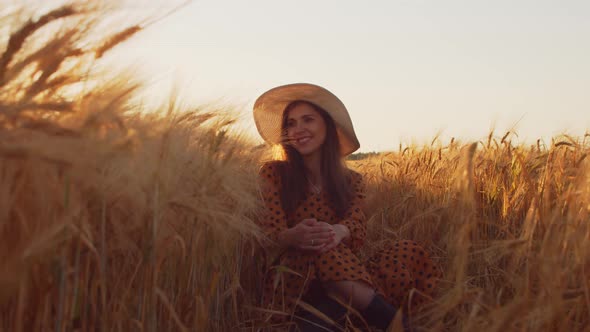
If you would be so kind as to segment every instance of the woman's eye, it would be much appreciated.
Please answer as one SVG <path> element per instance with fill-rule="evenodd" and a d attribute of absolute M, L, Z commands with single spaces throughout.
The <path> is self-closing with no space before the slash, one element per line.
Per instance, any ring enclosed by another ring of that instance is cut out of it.
<path fill-rule="evenodd" d="M 308 123 L 313 122 L 313 118 L 309 117 L 310 118 L 305 118 L 305 122 Z"/>
<path fill-rule="evenodd" d="M 287 128 L 291 128 L 295 126 L 295 123 L 293 122 L 288 122 L 287 124 Z"/>

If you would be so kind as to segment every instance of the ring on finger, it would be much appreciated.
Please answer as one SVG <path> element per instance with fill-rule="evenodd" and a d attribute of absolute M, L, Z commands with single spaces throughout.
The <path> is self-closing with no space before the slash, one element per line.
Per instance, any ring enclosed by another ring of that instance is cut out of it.
<path fill-rule="evenodd" d="M 311 241 L 311 245 L 313 246 L 315 242 L 315 241 L 313 238 Z"/>

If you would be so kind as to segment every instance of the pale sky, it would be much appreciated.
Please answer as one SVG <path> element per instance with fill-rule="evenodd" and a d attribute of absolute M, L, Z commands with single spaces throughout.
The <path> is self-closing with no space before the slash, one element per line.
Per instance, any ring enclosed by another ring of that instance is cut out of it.
<path fill-rule="evenodd" d="M 284 1 L 276 0 L 196 0 L 138 35 L 116 51 L 125 63 L 133 63 L 153 84 L 154 94 L 169 92 L 172 81 L 181 86 L 184 99 L 197 104 L 219 99 L 238 106 L 251 133 L 256 133 L 251 114 L 252 105 L 260 94 L 277 85 L 299 82 L 319 84 L 336 94 L 348 107 L 363 152 L 397 149 L 399 143 L 428 142 L 440 131 L 445 138 L 453 136 L 465 141 L 485 138 L 493 126 L 500 137 L 514 126 L 522 143 L 565 133 L 581 136 L 590 128 L 590 0 L 554 0 L 404 0 L 373 1 L 313 0 Z M 168 2 L 138 1 L 130 10 L 161 7 Z"/>

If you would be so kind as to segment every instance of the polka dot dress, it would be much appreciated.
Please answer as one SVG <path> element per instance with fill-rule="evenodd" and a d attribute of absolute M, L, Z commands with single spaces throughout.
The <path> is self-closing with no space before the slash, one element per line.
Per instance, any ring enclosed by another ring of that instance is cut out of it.
<path fill-rule="evenodd" d="M 366 219 L 363 212 L 364 190 L 361 175 L 352 171 L 351 181 L 355 194 L 350 206 L 346 212 L 343 220 L 339 220 L 330 205 L 328 198 L 323 191 L 317 194 L 310 190 L 291 218 L 287 217 L 280 204 L 280 194 L 281 186 L 278 168 L 281 162 L 272 162 L 264 165 L 260 171 L 261 192 L 266 208 L 263 215 L 259 220 L 260 226 L 269 239 L 265 246 L 270 266 L 265 274 L 262 306 L 275 312 L 266 318 L 274 323 L 287 321 L 296 310 L 298 300 L 306 296 L 312 282 L 320 282 L 352 280 L 363 281 L 371 285 L 393 305 L 397 307 L 404 307 L 406 312 L 413 311 L 431 296 L 440 274 L 438 268 L 434 266 L 427 252 L 413 241 L 401 241 L 389 243 L 366 262 L 362 262 L 356 254 L 364 243 L 366 235 Z M 335 248 L 322 254 L 305 252 L 293 249 L 279 249 L 277 238 L 279 233 L 307 218 L 312 218 L 332 224 L 340 223 L 347 226 L 351 235 Z"/>

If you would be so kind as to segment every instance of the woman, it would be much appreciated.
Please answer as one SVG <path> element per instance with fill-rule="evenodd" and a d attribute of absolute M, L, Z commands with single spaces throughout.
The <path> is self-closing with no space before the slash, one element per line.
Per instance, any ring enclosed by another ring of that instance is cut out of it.
<path fill-rule="evenodd" d="M 260 171 L 260 186 L 266 209 L 259 222 L 269 240 L 264 246 L 272 263 L 265 276 L 264 285 L 263 304 L 272 314 L 271 321 L 277 323 L 299 318 L 298 328 L 307 331 L 323 331 L 334 326 L 347 312 L 345 302 L 359 312 L 368 324 L 385 330 L 400 307 L 408 311 L 408 295 L 414 287 L 423 297 L 412 299 L 411 307 L 419 305 L 431 295 L 439 274 L 426 252 L 414 242 L 406 241 L 391 243 L 364 264 L 357 256 L 366 236 L 366 219 L 363 211 L 364 189 L 361 175 L 346 168 L 342 159 L 360 147 L 347 111 L 342 102 L 328 90 L 312 84 L 292 84 L 271 89 L 259 97 L 254 106 L 254 117 L 258 131 L 267 142 L 281 145 L 285 160 L 264 163 Z M 331 318 L 331 323 L 304 309 L 307 302 Z"/>

